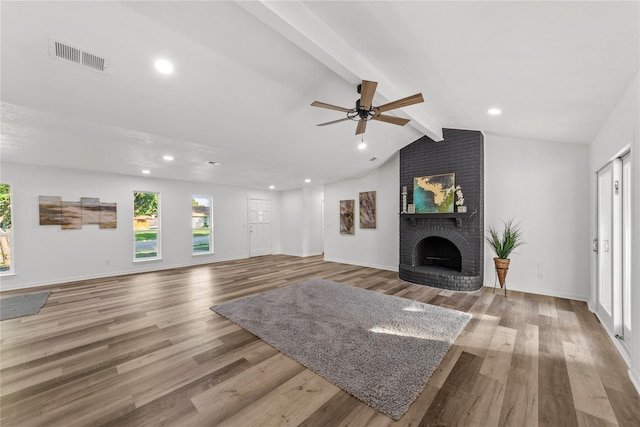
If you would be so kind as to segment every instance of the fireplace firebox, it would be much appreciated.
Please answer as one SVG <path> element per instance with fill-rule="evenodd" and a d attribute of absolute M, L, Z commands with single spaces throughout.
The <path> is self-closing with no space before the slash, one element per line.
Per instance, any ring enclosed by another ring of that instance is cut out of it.
<path fill-rule="evenodd" d="M 430 236 L 420 241 L 415 247 L 413 253 L 413 265 L 418 266 L 422 265 L 425 266 L 440 267 L 443 269 L 450 269 L 456 271 L 461 271 L 462 267 L 462 260 L 460 252 L 456 246 L 450 240 L 437 236 Z"/>

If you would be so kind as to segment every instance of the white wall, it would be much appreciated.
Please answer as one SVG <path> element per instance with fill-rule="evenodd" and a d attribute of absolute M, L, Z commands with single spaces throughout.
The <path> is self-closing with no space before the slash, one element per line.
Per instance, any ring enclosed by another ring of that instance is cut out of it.
<path fill-rule="evenodd" d="M 590 145 L 590 167 L 589 171 L 590 187 L 590 237 L 595 238 L 597 234 L 596 217 L 595 207 L 597 198 L 596 187 L 596 173 L 609 162 L 627 146 L 631 146 L 638 131 L 638 90 L 638 75 L 636 77 L 618 103 Z M 594 252 L 591 257 L 592 272 L 590 285 L 591 287 L 589 304 L 595 309 L 596 281 L 596 270 L 597 258 Z M 634 153 L 634 164 L 638 166 L 638 155 Z"/>
<path fill-rule="evenodd" d="M 12 195 L 14 239 L 13 256 L 15 276 L 2 276 L 0 286 L 4 290 L 135 272 L 156 270 L 188 265 L 249 257 L 249 244 L 247 230 L 248 198 L 271 199 L 273 212 L 273 252 L 280 253 L 280 193 L 210 184 L 78 171 L 74 170 L 2 163 L 2 182 L 12 184 Z M 99 229 L 97 225 L 84 225 L 80 230 L 63 230 L 58 226 L 39 226 L 38 195 L 61 196 L 62 200 L 79 201 L 81 197 L 97 197 L 103 202 L 117 202 L 117 229 Z M 133 234 L 132 227 L 134 191 L 160 192 L 162 260 L 155 261 L 133 262 Z M 214 246 L 215 254 L 191 256 L 191 198 L 192 194 L 213 196 Z"/>
<path fill-rule="evenodd" d="M 303 256 L 303 218 L 304 214 L 303 197 L 302 189 L 295 189 L 281 192 L 281 253 L 286 255 Z"/>
<path fill-rule="evenodd" d="M 524 140 L 485 134 L 485 230 L 490 226 L 502 228 L 502 221 L 511 218 L 521 222 L 526 244 L 517 249 L 510 257 L 511 263 L 507 278 L 507 288 L 528 292 L 586 300 L 589 294 L 588 274 L 590 243 L 588 231 L 589 200 L 588 195 L 588 146 L 581 144 L 563 144 Z M 493 286 L 495 275 L 493 260 L 494 254 L 485 241 L 485 286 Z"/>
<path fill-rule="evenodd" d="M 303 208 L 304 214 L 303 237 L 303 256 L 317 255 L 322 254 L 324 250 L 323 235 L 323 204 L 324 192 L 322 186 L 305 186 L 303 189 Z"/>
<path fill-rule="evenodd" d="M 636 327 L 632 332 L 631 362 L 630 376 L 639 394 L 640 392 L 640 284 L 640 262 L 636 262 L 640 257 L 640 127 L 638 124 L 638 118 L 640 114 L 639 102 L 637 97 L 640 90 L 637 76 L 633 88 L 636 95 L 635 108 L 636 112 L 635 117 L 636 122 L 633 140 L 632 149 L 635 157 L 633 170 L 632 174 L 633 178 L 633 196 L 634 204 L 632 208 L 633 215 L 632 224 L 632 252 L 633 256 L 636 261 L 632 267 L 632 281 L 635 285 L 632 291 L 631 303 L 632 323 Z"/>
<path fill-rule="evenodd" d="M 325 260 L 372 267 L 394 271 L 398 271 L 399 250 L 399 154 L 396 155 L 379 168 L 360 179 L 325 185 L 324 190 L 325 203 L 324 232 Z M 360 229 L 359 224 L 359 192 L 376 191 L 377 229 Z M 356 222 L 355 235 L 341 235 L 339 224 L 339 201 L 355 199 L 356 210 L 355 214 Z"/>
<path fill-rule="evenodd" d="M 632 259 L 637 261 L 632 265 L 631 314 L 632 327 L 630 364 L 630 377 L 640 393 L 640 263 L 638 262 L 640 251 L 640 95 L 640 73 L 632 81 L 614 109 L 592 142 L 590 148 L 590 238 L 596 238 L 596 217 L 595 213 L 596 197 L 595 174 L 601 168 L 624 148 L 630 145 L 633 157 L 633 166 L 632 199 L 634 203 L 632 210 Z M 591 267 L 590 294 L 589 303 L 593 311 L 596 306 L 596 273 L 597 257 L 592 253 L 591 260 Z"/>
<path fill-rule="evenodd" d="M 323 250 L 322 220 L 323 192 L 322 186 L 307 186 L 303 188 L 281 192 L 282 213 L 281 220 L 281 250 L 283 254 L 303 257 L 322 254 Z"/>

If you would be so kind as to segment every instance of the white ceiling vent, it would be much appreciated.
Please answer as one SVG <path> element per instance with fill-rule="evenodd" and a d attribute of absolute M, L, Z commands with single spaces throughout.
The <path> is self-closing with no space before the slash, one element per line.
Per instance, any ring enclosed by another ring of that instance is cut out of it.
<path fill-rule="evenodd" d="M 107 60 L 105 58 L 85 50 L 49 37 L 49 52 L 51 56 L 76 63 L 103 72 L 107 70 L 108 66 Z"/>

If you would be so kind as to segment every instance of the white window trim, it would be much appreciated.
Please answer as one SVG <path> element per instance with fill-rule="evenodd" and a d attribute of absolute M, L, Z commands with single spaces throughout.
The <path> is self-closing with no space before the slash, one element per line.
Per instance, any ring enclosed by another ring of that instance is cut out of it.
<path fill-rule="evenodd" d="M 209 228 L 208 226 L 209 234 L 209 251 L 203 251 L 193 252 L 193 231 L 203 228 L 195 228 L 191 224 L 191 240 L 192 256 L 196 257 L 214 254 L 213 226 L 214 223 L 213 218 L 213 197 L 210 195 L 193 194 L 191 198 L 192 198 L 192 204 L 194 198 L 207 198 L 209 201 Z M 189 219 L 192 220 L 193 216 Z"/>

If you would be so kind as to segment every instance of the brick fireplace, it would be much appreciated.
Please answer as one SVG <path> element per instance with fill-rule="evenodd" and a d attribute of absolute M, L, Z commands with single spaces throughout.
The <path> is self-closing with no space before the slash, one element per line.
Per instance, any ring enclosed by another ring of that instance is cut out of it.
<path fill-rule="evenodd" d="M 436 142 L 425 136 L 400 150 L 400 186 L 408 188 L 407 203 L 412 203 L 413 181 L 415 177 L 454 173 L 456 184 L 461 186 L 468 212 L 409 214 L 401 214 L 400 225 L 400 254 L 399 277 L 410 282 L 445 289 L 471 291 L 479 289 L 483 284 L 484 213 L 483 154 L 483 134 L 478 131 L 443 129 L 444 141 Z"/>

